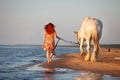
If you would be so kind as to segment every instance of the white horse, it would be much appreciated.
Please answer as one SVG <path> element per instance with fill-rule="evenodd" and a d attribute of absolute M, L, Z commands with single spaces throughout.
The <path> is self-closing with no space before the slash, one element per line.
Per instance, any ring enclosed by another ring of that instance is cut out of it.
<path fill-rule="evenodd" d="M 98 60 L 98 53 L 100 48 L 99 43 L 99 39 L 101 38 L 102 34 L 102 30 L 103 26 L 102 22 L 98 19 L 89 17 L 86 17 L 83 22 L 79 30 L 77 31 L 79 32 L 75 32 L 76 36 L 77 36 L 77 40 L 80 45 L 79 47 L 81 52 L 81 55 L 85 54 L 84 53 L 83 49 L 84 41 L 86 41 L 87 45 L 87 55 L 86 55 L 84 60 L 87 61 L 91 60 L 92 61 L 94 62 Z M 92 55 L 91 54 L 90 49 L 91 51 L 91 47 L 90 44 L 92 40 L 93 42 L 93 49 L 94 47 Z"/>

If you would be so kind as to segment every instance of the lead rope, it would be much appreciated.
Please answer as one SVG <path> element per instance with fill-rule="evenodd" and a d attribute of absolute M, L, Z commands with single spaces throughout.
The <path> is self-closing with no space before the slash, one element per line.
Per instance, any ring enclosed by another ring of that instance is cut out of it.
<path fill-rule="evenodd" d="M 75 44 L 79 44 L 77 42 L 69 41 L 66 40 L 61 38 L 61 40 L 62 40 L 67 43 Z"/>
<path fill-rule="evenodd" d="M 68 41 L 62 38 L 58 39 L 55 45 L 54 49 L 54 51 L 57 46 L 59 41 L 61 40 L 67 43 L 76 44 L 80 45 L 79 44 L 79 43 L 71 41 Z"/>
<path fill-rule="evenodd" d="M 54 51 L 56 47 L 57 47 L 58 43 L 60 40 L 61 39 L 58 39 L 54 47 Z"/>

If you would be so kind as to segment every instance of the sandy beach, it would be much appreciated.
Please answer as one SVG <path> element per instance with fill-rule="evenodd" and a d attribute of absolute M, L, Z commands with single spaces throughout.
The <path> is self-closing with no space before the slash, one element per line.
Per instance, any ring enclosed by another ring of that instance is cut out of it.
<path fill-rule="evenodd" d="M 53 60 L 53 62 L 49 63 L 45 62 L 41 64 L 43 65 L 39 65 L 42 67 L 49 68 L 66 68 L 75 70 L 79 71 L 80 70 L 95 72 L 102 74 L 106 74 L 114 76 L 120 77 L 120 48 L 101 48 L 101 52 L 99 58 L 100 60 L 97 62 L 89 62 L 91 61 L 85 62 L 83 58 L 84 57 L 81 57 L 79 52 L 77 53 L 72 53 L 55 56 L 59 59 Z"/>

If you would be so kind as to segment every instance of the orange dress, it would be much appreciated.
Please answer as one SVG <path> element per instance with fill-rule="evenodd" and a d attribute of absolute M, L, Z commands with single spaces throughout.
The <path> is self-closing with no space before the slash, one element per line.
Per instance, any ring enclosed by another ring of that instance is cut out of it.
<path fill-rule="evenodd" d="M 44 46 L 44 50 L 47 51 L 54 50 L 55 41 L 54 38 L 54 33 L 50 34 L 46 33 L 45 34 Z"/>

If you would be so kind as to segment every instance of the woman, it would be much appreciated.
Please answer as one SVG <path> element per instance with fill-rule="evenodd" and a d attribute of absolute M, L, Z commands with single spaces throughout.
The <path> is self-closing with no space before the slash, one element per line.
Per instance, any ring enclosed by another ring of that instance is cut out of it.
<path fill-rule="evenodd" d="M 58 38 L 59 39 L 61 38 L 59 37 L 58 37 L 54 28 L 55 28 L 54 24 L 50 23 L 48 23 L 44 28 L 44 43 L 43 47 L 46 52 L 46 56 L 48 61 L 48 63 L 52 62 L 52 56 L 55 54 L 54 51 L 55 42 L 54 37 Z"/>

